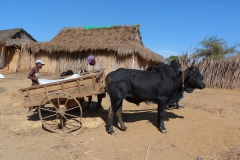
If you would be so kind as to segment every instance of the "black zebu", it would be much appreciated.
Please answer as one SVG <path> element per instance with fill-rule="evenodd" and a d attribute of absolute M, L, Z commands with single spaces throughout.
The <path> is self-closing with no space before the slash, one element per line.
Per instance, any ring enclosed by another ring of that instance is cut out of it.
<path fill-rule="evenodd" d="M 116 113 L 117 117 L 122 129 L 124 132 L 127 128 L 124 124 L 122 117 L 122 108 L 123 98 L 129 102 L 139 105 L 139 103 L 149 101 L 156 102 L 158 105 L 158 115 L 157 122 L 160 127 L 160 131 L 164 133 L 168 133 L 164 125 L 165 107 L 166 105 L 174 102 L 181 97 L 182 93 L 182 73 L 178 74 L 176 69 L 170 66 L 163 63 L 160 63 L 157 68 L 153 71 L 145 71 L 130 69 L 125 69 L 121 68 L 108 74 L 105 80 L 108 94 L 109 94 L 111 105 L 108 116 L 107 129 L 110 134 L 114 133 L 113 126 L 113 118 Z M 184 91 L 191 93 L 195 88 L 202 89 L 206 87 L 202 81 L 203 77 L 197 68 L 195 70 L 193 66 L 184 71 Z"/>
<path fill-rule="evenodd" d="M 174 69 L 176 70 L 173 72 L 178 74 L 179 77 L 180 73 L 180 71 L 179 73 L 181 66 L 182 65 L 175 60 L 172 60 L 169 65 Z M 179 103 L 177 103 L 181 100 L 180 99 L 176 99 L 176 98 L 175 96 L 176 102 L 171 101 L 171 103 L 166 104 L 166 108 L 171 110 L 175 108 L 178 109 L 180 109 Z M 160 64 L 156 64 L 151 66 L 146 69 L 146 71 L 159 71 L 160 68 L 162 68 L 162 63 L 158 63 Z M 179 96 L 178 97 L 182 99 L 183 95 L 183 93 L 179 92 Z M 147 105 L 151 104 L 149 103 L 151 102 L 146 102 Z M 174 103 L 175 105 L 177 107 L 174 107 Z"/>

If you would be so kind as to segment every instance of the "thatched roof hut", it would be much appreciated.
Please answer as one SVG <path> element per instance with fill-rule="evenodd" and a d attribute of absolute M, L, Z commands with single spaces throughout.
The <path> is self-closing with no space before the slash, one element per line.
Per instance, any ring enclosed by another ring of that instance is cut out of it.
<path fill-rule="evenodd" d="M 21 28 L 14 28 L 16 29 L 0 30 L 0 45 L 5 46 L 12 46 L 20 48 L 25 41 L 36 41 L 32 36 L 23 29 Z"/>
<path fill-rule="evenodd" d="M 16 71 L 20 68 L 25 66 L 22 65 L 21 59 L 24 57 L 23 53 L 23 49 L 27 43 L 36 41 L 32 36 L 23 29 L 21 28 L 14 28 L 16 29 L 0 30 L 0 69 L 2 69 L 6 71 Z"/>
<path fill-rule="evenodd" d="M 102 67 L 107 69 L 107 73 L 120 67 L 129 68 L 141 69 L 145 69 L 149 65 L 163 61 L 165 59 L 160 55 L 148 49 L 143 46 L 142 39 L 140 35 L 139 24 L 134 26 L 118 26 L 96 27 L 63 28 L 51 41 L 47 42 L 42 42 L 32 43 L 28 45 L 28 49 L 35 55 L 35 58 L 40 58 L 44 60 L 46 64 L 42 70 L 49 72 L 61 72 L 67 69 L 71 69 L 75 71 L 76 66 L 80 64 L 85 64 L 87 56 L 91 54 L 95 56 L 97 61 L 102 65 Z"/>

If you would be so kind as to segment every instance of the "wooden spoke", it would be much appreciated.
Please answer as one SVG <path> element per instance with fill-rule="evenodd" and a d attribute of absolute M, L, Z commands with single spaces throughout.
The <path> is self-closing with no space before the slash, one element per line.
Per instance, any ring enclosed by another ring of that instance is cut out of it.
<path fill-rule="evenodd" d="M 69 111 L 80 107 L 78 106 L 71 108 L 66 111 Z"/>
<path fill-rule="evenodd" d="M 68 97 L 64 105 L 67 109 L 67 106 L 66 106 L 69 99 Z"/>
<path fill-rule="evenodd" d="M 56 111 L 50 110 L 45 108 L 41 108 L 39 109 L 43 110 L 56 113 Z"/>
<path fill-rule="evenodd" d="M 55 113 L 54 115 L 46 116 L 48 117 L 43 117 L 42 120 L 48 118 L 55 116 L 57 115 Z"/>
<path fill-rule="evenodd" d="M 73 126 L 72 124 L 68 118 L 67 119 L 65 115 L 64 117 L 74 128 L 74 124 Z"/>
<path fill-rule="evenodd" d="M 77 116 L 65 113 L 65 115 L 66 115 L 76 118 L 80 118 Z"/>
<path fill-rule="evenodd" d="M 53 101 L 49 100 L 47 101 L 49 102 L 53 105 L 55 109 L 59 109 L 51 102 Z"/>

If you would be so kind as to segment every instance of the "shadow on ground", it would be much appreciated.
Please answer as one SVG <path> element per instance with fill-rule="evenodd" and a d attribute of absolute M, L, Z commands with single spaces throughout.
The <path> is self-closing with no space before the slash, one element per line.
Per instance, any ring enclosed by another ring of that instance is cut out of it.
<path fill-rule="evenodd" d="M 142 110 L 124 110 L 123 114 L 122 112 L 122 117 L 124 122 L 137 122 L 142 120 L 146 120 L 150 122 L 155 126 L 158 128 L 157 123 L 157 109 L 146 109 Z M 170 119 L 185 118 L 182 116 L 180 116 L 172 112 L 166 110 L 165 114 L 165 118 L 164 121 L 169 121 Z M 120 129 L 117 123 L 118 123 L 116 118 L 114 118 L 114 126 L 119 129 Z"/>
<path fill-rule="evenodd" d="M 157 109 L 144 109 L 142 110 L 123 110 L 122 117 L 124 122 L 137 122 L 142 120 L 146 120 L 148 121 L 158 128 L 157 123 Z M 98 102 L 92 101 L 91 106 L 90 108 L 87 108 L 87 102 L 84 102 L 82 108 L 82 118 L 91 118 L 98 117 L 102 119 L 105 123 L 107 123 L 108 111 L 107 109 L 96 109 L 97 103 Z M 176 114 L 171 111 L 166 109 L 165 116 L 165 121 L 168 121 L 172 119 L 176 119 L 180 118 L 181 119 L 185 117 Z M 39 121 L 38 109 L 37 109 L 33 112 L 36 113 L 29 116 L 28 115 L 28 120 L 31 121 Z M 121 130 L 119 127 L 118 122 L 116 116 L 114 118 L 114 123 L 113 125 L 117 128 Z M 77 113 L 79 112 L 79 109 L 75 109 L 71 111 Z"/>

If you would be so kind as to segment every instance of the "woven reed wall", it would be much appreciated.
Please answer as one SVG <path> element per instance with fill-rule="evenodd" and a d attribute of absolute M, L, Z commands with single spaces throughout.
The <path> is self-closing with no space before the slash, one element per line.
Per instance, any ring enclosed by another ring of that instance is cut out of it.
<path fill-rule="evenodd" d="M 29 68 L 31 68 L 35 66 L 35 62 L 38 58 L 44 61 L 46 65 L 41 69 L 41 72 L 56 73 L 60 73 L 62 72 L 70 69 L 74 71 L 75 73 L 79 72 L 79 66 L 81 65 L 83 69 L 88 69 L 92 67 L 87 66 L 86 61 L 87 57 L 91 54 L 95 56 L 96 62 L 100 63 L 103 69 L 106 69 L 105 72 L 106 75 L 110 72 L 119 68 L 132 68 L 137 69 L 144 70 L 149 66 L 155 63 L 151 61 L 147 62 L 140 57 L 139 56 L 135 57 L 131 55 L 124 56 L 120 56 L 113 52 L 105 51 L 92 51 L 91 53 L 87 52 L 75 53 L 64 53 L 66 52 L 50 53 L 44 52 L 40 52 L 35 54 L 31 54 L 30 59 L 30 63 L 28 64 L 32 67 Z M 135 63 L 134 67 L 132 66 L 133 60 L 134 57 L 135 59 Z"/>
<path fill-rule="evenodd" d="M 237 57 L 233 59 L 229 59 L 213 60 L 206 60 L 202 61 L 198 64 L 200 71 L 204 77 L 204 81 L 206 85 L 206 87 L 211 88 L 216 88 L 235 89 L 240 89 L 240 57 Z"/>
<path fill-rule="evenodd" d="M 4 53 L 5 51 L 4 63 L 3 70 L 12 72 L 16 72 L 17 70 L 18 63 L 20 52 L 20 50 L 13 47 L 5 47 Z"/>

